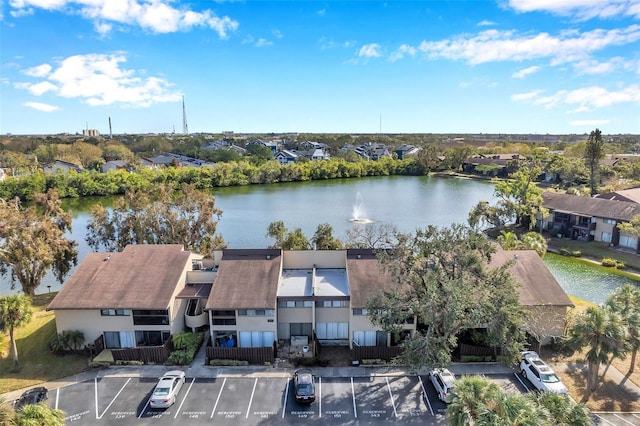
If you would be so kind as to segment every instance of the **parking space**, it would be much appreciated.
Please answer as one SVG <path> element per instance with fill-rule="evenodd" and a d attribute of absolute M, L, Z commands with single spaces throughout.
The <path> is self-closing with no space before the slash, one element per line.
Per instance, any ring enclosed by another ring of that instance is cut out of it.
<path fill-rule="evenodd" d="M 445 414 L 447 405 L 439 400 L 428 376 L 373 376 L 369 377 L 316 377 L 316 401 L 311 404 L 301 404 L 295 401 L 292 378 L 284 377 L 259 377 L 187 378 L 174 404 L 166 409 L 152 409 L 147 403 L 158 379 L 151 378 L 110 377 L 79 383 L 56 389 L 50 389 L 49 405 L 66 411 L 68 424 L 98 424 L 121 425 L 133 423 L 155 425 L 201 424 L 210 423 L 232 425 L 285 424 L 313 423 L 322 424 L 355 423 L 378 424 L 393 422 L 404 424 L 446 424 Z M 485 376 L 508 391 L 521 393 L 528 392 L 527 382 L 516 374 L 497 374 Z M 607 414 L 597 417 L 599 424 L 611 424 L 640 425 L 640 416 Z"/>

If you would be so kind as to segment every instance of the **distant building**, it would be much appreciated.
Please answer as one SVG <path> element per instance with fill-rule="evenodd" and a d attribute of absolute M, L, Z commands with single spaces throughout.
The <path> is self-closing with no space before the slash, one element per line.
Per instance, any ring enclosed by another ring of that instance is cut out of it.
<path fill-rule="evenodd" d="M 93 137 L 97 137 L 100 136 L 100 132 L 96 129 L 83 129 L 83 133 L 82 131 L 83 136 Z"/>

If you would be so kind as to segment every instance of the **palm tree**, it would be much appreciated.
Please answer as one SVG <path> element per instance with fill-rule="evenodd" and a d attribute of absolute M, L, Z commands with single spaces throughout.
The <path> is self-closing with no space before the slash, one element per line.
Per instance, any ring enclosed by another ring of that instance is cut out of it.
<path fill-rule="evenodd" d="M 65 412 L 58 409 L 50 409 L 46 404 L 46 402 L 42 402 L 37 404 L 29 404 L 24 406 L 20 411 L 16 413 L 15 420 L 15 426 L 65 426 Z"/>
<path fill-rule="evenodd" d="M 496 399 L 502 390 L 497 384 L 489 381 L 485 377 L 479 376 L 463 376 L 457 380 L 453 399 L 446 412 L 448 418 L 451 426 L 463 426 L 476 424 L 478 421 L 487 410 L 487 402 Z"/>
<path fill-rule="evenodd" d="M 14 329 L 25 325 L 31 321 L 33 314 L 31 306 L 31 301 L 29 297 L 24 295 L 9 295 L 0 297 L 0 331 L 5 332 L 9 332 L 11 348 L 13 353 L 14 367 L 16 371 L 19 369 L 19 362 L 16 342 L 14 334 Z"/>
<path fill-rule="evenodd" d="M 509 394 L 505 392 L 501 392 L 497 398 L 489 402 L 488 407 L 487 418 L 478 423 L 478 425 L 533 426 L 544 424 L 550 424 L 551 419 L 547 410 L 538 406 L 535 401 L 525 395 L 515 394 Z"/>
<path fill-rule="evenodd" d="M 576 350 L 588 349 L 586 354 L 587 366 L 587 388 L 581 402 L 587 402 L 591 394 L 596 391 L 599 385 L 599 369 L 602 364 L 608 364 L 612 358 L 624 355 L 626 347 L 625 343 L 626 329 L 621 315 L 606 305 L 602 307 L 596 306 L 589 307 L 578 315 L 575 323 L 569 330 L 569 344 Z"/>
<path fill-rule="evenodd" d="M 564 395 L 547 392 L 536 392 L 527 394 L 527 397 L 534 399 L 539 407 L 544 407 L 549 413 L 554 425 L 561 426 L 592 426 L 592 422 L 589 411 L 584 404 L 577 403 L 572 399 Z"/>
<path fill-rule="evenodd" d="M 630 284 L 626 284 L 614 292 L 608 299 L 606 303 L 612 310 L 620 313 L 627 329 L 627 341 L 628 349 L 631 350 L 631 363 L 629 373 L 633 373 L 635 368 L 637 352 L 640 348 L 640 288 Z"/>

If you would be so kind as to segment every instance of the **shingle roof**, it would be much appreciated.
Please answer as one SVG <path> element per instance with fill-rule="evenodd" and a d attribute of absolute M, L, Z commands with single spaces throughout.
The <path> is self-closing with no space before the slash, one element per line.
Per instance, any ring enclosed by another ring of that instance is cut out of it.
<path fill-rule="evenodd" d="M 47 310 L 78 309 L 167 309 L 170 305 L 173 294 L 190 257 L 190 252 L 184 251 L 182 244 L 172 245 L 129 245 L 120 253 L 90 253 L 63 286 L 62 289 L 50 304 Z"/>
<path fill-rule="evenodd" d="M 582 216 L 608 218 L 612 219 L 630 221 L 635 215 L 640 214 L 640 205 L 632 202 L 611 200 L 598 198 L 583 197 L 574 195 L 546 192 L 545 191 L 542 195 L 544 202 L 544 207 L 551 210 L 555 210 L 582 215 Z"/>
<path fill-rule="evenodd" d="M 595 196 L 598 198 L 621 201 L 626 201 L 640 204 L 640 187 L 635 187 L 637 188 L 633 188 L 602 194 Z"/>
<path fill-rule="evenodd" d="M 373 250 L 361 249 L 349 249 L 347 252 L 347 260 L 346 264 L 352 308 L 364 308 L 368 299 L 381 291 L 389 291 L 396 287 L 396 282 L 388 271 L 384 270 Z"/>
<path fill-rule="evenodd" d="M 494 268 L 503 265 L 510 260 L 514 261 L 510 269 L 512 275 L 516 282 L 520 284 L 518 290 L 520 303 L 524 306 L 573 306 L 573 304 L 560 285 L 535 250 L 505 250 L 499 249 L 492 256 L 490 267 Z"/>
<path fill-rule="evenodd" d="M 276 305 L 277 288 L 280 276 L 281 260 L 281 251 L 277 249 L 229 249 L 224 251 L 219 265 L 217 277 L 207 302 L 205 309 L 275 309 Z"/>

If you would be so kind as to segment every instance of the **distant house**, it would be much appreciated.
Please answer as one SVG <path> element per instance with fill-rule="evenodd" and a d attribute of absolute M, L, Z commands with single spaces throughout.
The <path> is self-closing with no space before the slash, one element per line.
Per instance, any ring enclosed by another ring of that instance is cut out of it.
<path fill-rule="evenodd" d="M 522 159 L 519 154 L 492 154 L 488 155 L 482 154 L 467 157 L 463 162 L 462 167 L 464 172 L 479 174 L 496 177 L 507 177 L 509 172 L 509 167 L 513 161 L 518 162 Z"/>
<path fill-rule="evenodd" d="M 282 164 L 286 164 L 293 163 L 298 160 L 299 156 L 298 154 L 292 151 L 288 150 L 280 150 L 274 156 L 277 161 Z"/>
<path fill-rule="evenodd" d="M 546 192 L 542 194 L 544 207 L 549 210 L 549 216 L 542 218 L 538 218 L 537 224 L 540 228 L 564 237 L 586 241 L 601 241 L 616 246 L 638 250 L 638 238 L 620 232 L 616 224 L 623 222 L 628 222 L 635 216 L 640 213 L 640 204 L 633 202 L 610 199 L 583 197 L 574 195 Z"/>
<path fill-rule="evenodd" d="M 43 166 L 43 171 L 46 173 L 52 173 L 56 174 L 60 173 L 65 174 L 72 170 L 76 172 L 81 172 L 85 169 L 80 165 L 60 160 L 55 160 L 54 162 Z"/>
<path fill-rule="evenodd" d="M 112 170 L 119 170 L 126 169 L 128 162 L 124 160 L 110 160 L 112 161 L 108 161 L 101 165 L 101 171 L 102 173 L 106 173 Z"/>
<path fill-rule="evenodd" d="M 413 145 L 404 144 L 394 149 L 396 150 L 393 151 L 397 154 L 396 155 L 399 160 L 405 159 L 410 156 L 416 155 L 420 150 L 420 148 Z"/>
<path fill-rule="evenodd" d="M 392 158 L 392 154 L 384 144 L 380 144 L 371 142 L 365 144 L 357 146 L 350 145 L 346 145 L 340 150 L 345 151 L 353 151 L 361 157 L 367 160 L 378 160 L 382 158 Z"/>
<path fill-rule="evenodd" d="M 640 204 L 640 187 L 633 188 L 605 193 L 596 195 L 595 198 L 623 201 L 631 202 L 635 203 Z"/>
<path fill-rule="evenodd" d="M 279 147 L 279 143 L 276 141 L 265 141 L 257 139 L 251 141 L 246 144 L 249 145 L 260 145 L 266 147 L 270 149 L 274 155 L 278 152 Z"/>

